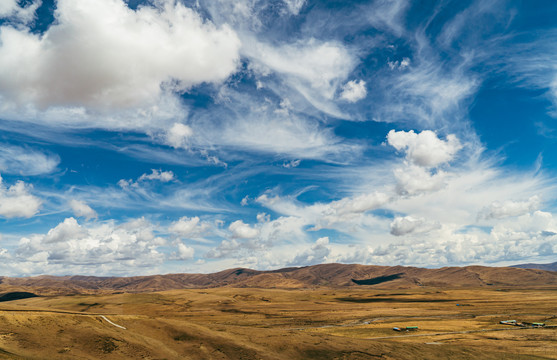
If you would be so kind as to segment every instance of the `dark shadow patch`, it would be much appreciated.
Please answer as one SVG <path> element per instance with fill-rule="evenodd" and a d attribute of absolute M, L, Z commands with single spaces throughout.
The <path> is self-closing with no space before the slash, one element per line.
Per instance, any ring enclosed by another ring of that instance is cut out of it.
<path fill-rule="evenodd" d="M 117 349 L 119 347 L 117 343 L 119 340 L 115 339 L 111 337 L 106 336 L 104 337 L 98 337 L 96 341 L 98 349 L 104 353 L 106 354 L 111 353 Z"/>
<path fill-rule="evenodd" d="M 398 298 L 359 298 L 347 297 L 345 298 L 336 298 L 336 300 L 341 301 L 359 303 L 372 303 L 385 302 L 406 303 L 429 303 L 452 302 L 455 300 L 451 299 L 420 299 Z"/>
<path fill-rule="evenodd" d="M 381 276 L 372 278 L 370 279 L 366 279 L 360 280 L 352 279 L 353 282 L 358 285 L 374 285 L 394 280 L 398 279 L 402 277 L 403 273 L 397 273 L 397 274 Z"/>
<path fill-rule="evenodd" d="M 90 310 L 91 307 L 100 306 L 102 305 L 99 303 L 88 303 L 82 302 L 77 305 L 82 306 L 86 307 L 79 311 L 86 311 Z"/>
<path fill-rule="evenodd" d="M 383 354 L 375 355 L 367 352 L 357 351 L 337 351 L 329 349 L 308 349 L 303 351 L 304 359 L 334 360 L 339 359 L 346 359 L 361 360 L 383 358 Z"/>
<path fill-rule="evenodd" d="M 8 292 L 10 293 L 6 293 L 1 296 L 0 297 L 0 302 L 12 301 L 17 300 L 29 298 L 38 297 L 36 294 L 28 292 Z"/>
<path fill-rule="evenodd" d="M 196 337 L 190 335 L 186 333 L 181 333 L 177 335 L 172 338 L 176 341 L 189 341 L 196 340 Z"/>
<path fill-rule="evenodd" d="M 263 315 L 258 312 L 254 311 L 246 311 L 232 308 L 230 309 L 220 309 L 221 312 L 231 313 L 242 314 L 254 314 Z"/>

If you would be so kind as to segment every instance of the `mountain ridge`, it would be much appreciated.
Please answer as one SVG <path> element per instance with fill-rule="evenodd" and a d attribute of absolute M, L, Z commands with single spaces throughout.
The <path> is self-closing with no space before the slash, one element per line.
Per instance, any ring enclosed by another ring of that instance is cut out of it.
<path fill-rule="evenodd" d="M 511 267 L 527 269 L 534 269 L 550 271 L 557 271 L 557 262 L 553 262 L 555 263 L 540 264 L 532 263 L 523 264 L 513 265 Z"/>
<path fill-rule="evenodd" d="M 365 286 L 379 288 L 413 288 L 421 286 L 448 287 L 484 287 L 488 286 L 511 287 L 557 287 L 557 272 L 534 269 L 526 269 L 515 267 L 488 267 L 484 266 L 446 267 L 435 269 L 413 267 L 348 264 L 321 264 L 296 268 L 288 268 L 262 271 L 244 268 L 234 268 L 208 274 L 189 273 L 124 277 L 100 277 L 79 275 L 67 276 L 57 276 L 45 275 L 21 278 L 9 277 L 0 277 L 0 293 L 8 291 L 21 291 L 32 288 L 39 294 L 58 294 L 110 292 L 144 292 L 183 289 L 197 289 L 223 287 L 266 288 L 313 288 L 321 286 L 330 287 L 358 287 Z"/>

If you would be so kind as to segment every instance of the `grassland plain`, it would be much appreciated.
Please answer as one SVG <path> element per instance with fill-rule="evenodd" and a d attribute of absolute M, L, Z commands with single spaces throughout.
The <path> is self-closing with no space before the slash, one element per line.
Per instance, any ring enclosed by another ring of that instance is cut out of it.
<path fill-rule="evenodd" d="M 557 328 L 522 328 L 498 324 L 500 320 L 514 319 L 527 322 L 543 322 L 549 325 L 557 325 L 557 289 L 440 288 L 424 286 L 410 289 L 384 289 L 371 287 L 283 289 L 240 288 L 231 287 L 139 293 L 119 293 L 56 295 L 33 297 L 0 303 L 0 359 L 331 359 L 557 359 Z M 395 327 L 418 326 L 419 330 L 411 332 L 396 332 L 391 329 Z M 120 326 L 116 327 L 105 320 L 100 315 Z"/>

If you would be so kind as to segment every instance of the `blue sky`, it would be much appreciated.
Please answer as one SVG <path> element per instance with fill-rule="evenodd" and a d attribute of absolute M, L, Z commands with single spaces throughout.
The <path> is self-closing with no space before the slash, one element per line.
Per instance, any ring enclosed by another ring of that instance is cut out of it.
<path fill-rule="evenodd" d="M 53 274 L 131 275 L 184 272 L 209 272 L 235 267 L 265 269 L 333 262 L 434 267 L 476 264 L 493 265 L 554 261 L 557 248 L 556 168 L 557 164 L 557 4 L 553 1 L 366 1 L 242 0 L 238 1 L 4 0 L 0 8 L 0 274 L 14 276 Z"/>

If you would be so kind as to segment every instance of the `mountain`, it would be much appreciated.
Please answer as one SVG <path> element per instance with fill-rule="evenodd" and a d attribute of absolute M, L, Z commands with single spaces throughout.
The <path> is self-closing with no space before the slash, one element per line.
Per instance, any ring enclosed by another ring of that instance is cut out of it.
<path fill-rule="evenodd" d="M 447 267 L 436 269 L 396 266 L 383 266 L 348 264 L 323 264 L 297 268 L 287 268 L 269 271 L 260 271 L 242 268 L 230 269 L 210 274 L 175 274 L 127 277 L 59 276 L 42 276 L 23 278 L 0 277 L 0 293 L 11 291 L 31 291 L 43 295 L 90 293 L 144 292 L 191 288 L 238 287 L 267 288 L 312 288 L 321 286 L 334 287 L 343 287 L 408 288 L 423 286 L 446 287 L 458 288 L 463 287 L 523 287 L 525 283 L 530 287 L 557 287 L 557 272 L 513 267 L 489 267 L 479 266 L 457 267 Z"/>
<path fill-rule="evenodd" d="M 543 264 L 533 264 L 533 263 L 514 265 L 510 267 L 528 269 L 535 269 L 549 271 L 557 271 L 557 262 L 553 262 L 555 263 Z"/>

